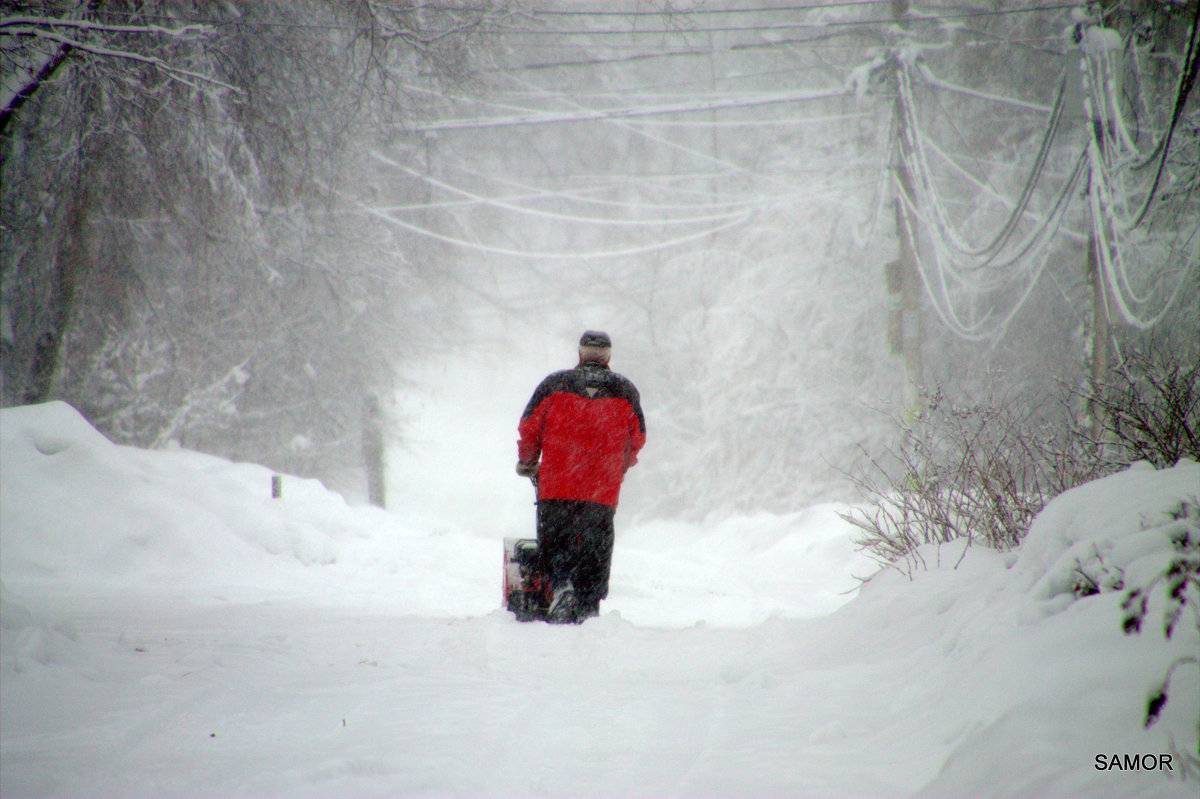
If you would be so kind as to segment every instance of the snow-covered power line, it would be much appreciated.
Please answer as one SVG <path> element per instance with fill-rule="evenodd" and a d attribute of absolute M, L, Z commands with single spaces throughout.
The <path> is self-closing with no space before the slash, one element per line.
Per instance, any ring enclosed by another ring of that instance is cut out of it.
<path fill-rule="evenodd" d="M 1089 194 L 1089 209 L 1097 261 L 1108 288 L 1105 299 L 1113 302 L 1125 322 L 1139 329 L 1148 329 L 1162 320 L 1173 305 L 1189 276 L 1194 280 L 1200 277 L 1200 223 L 1194 223 L 1195 229 L 1184 236 L 1184 244 L 1176 251 L 1164 247 L 1163 240 L 1153 240 L 1135 223 L 1130 223 L 1129 195 L 1124 187 L 1123 174 L 1114 169 L 1104 151 L 1107 143 L 1094 131 L 1089 146 L 1092 190 Z M 1135 285 L 1134 270 L 1142 273 L 1146 285 L 1140 291 Z M 1177 273 L 1173 286 L 1163 282 L 1172 272 Z"/>
<path fill-rule="evenodd" d="M 649 118 L 641 118 L 632 124 L 662 127 L 689 128 L 735 128 L 785 126 L 792 128 L 798 128 L 807 125 L 823 124 L 831 122 L 840 122 L 870 118 L 872 114 L 868 112 L 771 119 L 747 119 L 692 121 Z"/>
<path fill-rule="evenodd" d="M 483 253 L 534 259 L 595 260 L 633 256 L 672 248 L 702 240 L 717 233 L 744 224 L 760 212 L 783 203 L 790 204 L 835 197 L 876 182 L 872 179 L 861 183 L 833 185 L 745 202 L 739 212 L 713 217 L 715 223 L 706 224 L 697 231 L 618 248 L 585 250 L 537 250 L 530 247 L 510 246 L 447 234 L 427 224 L 420 224 L 397 215 L 406 211 L 432 209 L 436 204 L 393 207 L 370 205 L 344 194 L 355 210 L 351 213 L 364 214 L 394 227 L 448 244 Z M 542 214 L 537 210 L 498 202 L 470 193 L 478 199 L 478 204 L 516 213 Z M 613 219 L 560 214 L 559 218 L 579 225 L 622 223 Z M 657 206 L 641 203 L 623 203 L 625 209 L 636 210 Z M 552 193 L 544 196 L 570 198 L 570 196 Z M 691 218 L 694 225 L 698 218 Z"/>
<path fill-rule="evenodd" d="M 611 177 L 581 176 L 591 185 L 560 189 L 533 186 L 527 183 L 472 169 L 460 163 L 455 167 L 459 172 L 524 193 L 513 200 L 557 200 L 579 205 L 611 208 L 630 209 L 631 203 L 627 200 L 614 200 L 592 195 L 611 192 L 616 188 L 635 183 L 639 185 L 652 184 L 661 191 L 665 185 L 659 178 L 667 178 L 671 181 L 690 180 L 709 180 L 723 173 L 654 175 L 647 181 L 645 176 L 622 174 L 619 184 L 613 184 Z M 677 211 L 710 213 L 715 211 L 744 210 L 763 205 L 764 199 L 742 195 L 730 200 L 714 199 L 709 191 L 702 202 L 655 202 L 637 201 L 637 210 L 648 210 L 658 213 Z M 473 200 L 466 200 L 459 203 L 475 204 Z M 670 192 L 669 181 L 666 189 Z"/>
<path fill-rule="evenodd" d="M 625 119 L 618 117 L 605 117 L 607 121 L 643 139 L 661 144 L 677 151 L 686 153 L 703 161 L 728 168 L 732 171 L 750 174 L 756 174 L 751 171 L 723 159 L 656 135 L 651 134 L 628 123 Z M 848 89 L 820 90 L 805 94 L 811 99 L 825 99 L 830 97 L 847 95 Z M 547 92 L 550 96 L 555 97 L 570 107 L 586 114 L 589 109 L 575 101 L 560 95 L 553 95 Z M 511 75 L 511 79 L 528 88 L 538 89 L 531 83 Z M 785 184 L 770 176 L 763 175 L 764 180 L 789 188 Z"/>
<path fill-rule="evenodd" d="M 903 128 L 909 135 L 901 152 L 910 172 L 915 178 L 920 207 L 932 209 L 934 223 L 930 232 L 969 263 L 965 268 L 977 269 L 993 265 L 1014 234 L 1027 209 L 1034 190 L 1040 180 L 1050 149 L 1061 123 L 1064 99 L 1064 84 L 1060 83 L 1055 104 L 1047 121 L 1039 150 L 1019 195 L 1007 219 L 990 242 L 981 246 L 971 245 L 953 222 L 935 185 L 925 148 L 926 139 L 915 111 L 915 99 L 912 91 L 910 67 L 905 66 L 898 74 L 898 83 L 906 119 Z M 1042 220 L 1041 231 L 1046 227 L 1046 220 Z"/>
<path fill-rule="evenodd" d="M 679 225 L 692 225 L 700 223 L 715 223 L 744 218 L 745 213 L 727 213 L 675 218 L 633 219 L 619 219 L 608 217 L 585 216 L 544 210 L 483 196 L 414 170 L 376 151 L 373 155 L 375 159 L 430 185 L 474 201 L 479 204 L 517 213 L 522 215 L 535 216 L 561 221 L 578 222 L 596 225 L 639 227 L 650 226 L 657 227 Z"/>
<path fill-rule="evenodd" d="M 799 92 L 786 92 L 724 101 L 700 102 L 606 109 L 589 109 L 581 106 L 571 111 L 545 112 L 506 117 L 441 120 L 409 127 L 410 132 L 429 132 L 486 128 L 617 120 L 685 113 L 698 113 L 716 110 L 819 101 L 849 96 L 853 92 L 843 87 Z"/>
<path fill-rule="evenodd" d="M 832 2 L 817 2 L 801 5 L 771 6 L 744 6 L 733 8 L 721 8 L 705 6 L 681 9 L 640 10 L 635 8 L 619 10 L 608 9 L 552 8 L 530 8 L 527 13 L 536 16 L 592 17 L 659 17 L 682 18 L 716 16 L 806 12 L 810 11 L 884 5 L 889 4 L 893 0 L 839 0 Z"/>
<path fill-rule="evenodd" d="M 1014 233 L 1026 210 L 1035 188 L 1040 180 L 1046 161 L 1062 120 L 1065 98 L 1065 75 L 1060 83 L 1054 106 L 1049 116 L 1039 149 L 1024 186 L 1006 223 L 989 243 L 981 247 L 974 248 L 969 245 L 961 251 L 968 256 L 987 256 L 980 266 L 990 265 Z M 919 143 L 923 144 L 925 139 L 918 128 L 915 114 L 912 114 L 912 122 L 910 127 L 919 137 Z M 925 174 L 929 174 L 928 164 L 924 160 L 924 147 L 919 147 Z M 959 241 L 959 236 L 954 236 L 952 240 Z M 950 224 L 947 218 L 945 222 L 949 229 Z"/>
<path fill-rule="evenodd" d="M 946 82 L 912 59 L 902 59 L 897 75 L 902 136 L 897 154 L 910 178 L 911 186 L 900 185 L 901 221 L 911 235 L 921 234 L 916 266 L 932 307 L 946 327 L 958 335 L 973 340 L 998 339 L 1022 305 L 1043 271 L 1076 187 L 1087 177 L 1088 213 L 1105 308 L 1135 328 L 1148 329 L 1164 318 L 1186 285 L 1200 277 L 1200 214 L 1181 213 L 1151 234 L 1140 228 L 1153 199 L 1154 181 L 1138 172 L 1153 164 L 1165 165 L 1171 120 L 1177 120 L 1197 67 L 1196 26 L 1194 22 L 1173 93 L 1175 103 L 1165 114 L 1162 99 L 1146 97 L 1138 62 L 1115 31 L 1092 25 L 1081 33 L 1088 141 L 1070 177 L 1062 182 L 1052 203 L 1037 210 L 1033 203 L 1035 189 L 1045 180 L 1047 160 L 1064 116 L 1065 84 L 1061 84 L 1052 107 L 988 94 Z M 1008 200 L 949 157 L 925 130 L 917 111 L 914 82 L 919 75 L 924 85 L 1047 115 L 1038 152 L 1018 193 Z M 934 154 L 982 194 L 990 195 L 1006 207 L 1006 218 L 986 244 L 971 243 L 968 229 L 956 221 L 944 190 L 940 189 L 929 157 Z"/>
<path fill-rule="evenodd" d="M 1144 228 L 1170 149 L 1170 134 L 1180 115 L 1196 71 L 1198 7 L 1173 93 L 1169 120 L 1139 120 L 1138 127 L 1156 134 L 1150 156 L 1138 144 L 1134 126 L 1126 116 L 1126 104 L 1160 114 L 1166 105 L 1139 95 L 1142 85 L 1138 59 L 1128 57 L 1124 42 L 1114 30 L 1096 26 L 1086 29 L 1082 38 L 1086 101 L 1092 124 L 1088 125 L 1090 164 L 1089 210 L 1097 267 L 1107 288 L 1103 299 L 1114 307 L 1124 322 L 1141 330 L 1152 327 L 1164 318 L 1189 280 L 1200 280 L 1200 214 L 1184 214 L 1152 236 Z M 1139 171 L 1152 164 L 1158 164 L 1153 176 Z"/>
<path fill-rule="evenodd" d="M 361 212 L 389 224 L 420 235 L 446 243 L 489 254 L 525 258 L 575 260 L 589 260 L 632 256 L 670 248 L 705 238 L 743 223 L 752 217 L 749 213 L 740 215 L 733 219 L 697 232 L 666 239 L 660 238 L 648 243 L 604 250 L 576 251 L 538 251 L 527 248 L 506 247 L 448 235 L 398 218 L 388 213 L 355 201 Z"/>
<path fill-rule="evenodd" d="M 1053 107 L 1038 103 L 981 91 L 953 83 L 940 78 L 923 66 L 921 70 L 923 82 L 930 86 L 972 97 L 985 101 L 1007 105 L 1037 113 L 1049 113 Z"/>
<path fill-rule="evenodd" d="M 1049 153 L 1062 121 L 1066 90 L 1061 82 L 1053 107 L 1049 108 L 1038 152 L 1020 189 L 1012 200 L 1001 200 L 1007 214 L 985 245 L 970 243 L 966 232 L 957 225 L 937 184 L 928 154 L 931 149 L 956 169 L 962 171 L 926 134 L 917 114 L 913 80 L 915 74 L 937 87 L 938 81 L 927 68 L 918 68 L 904 60 L 897 73 L 901 138 L 897 153 L 911 179 L 911 192 L 902 184 L 899 194 L 903 209 L 900 219 L 912 241 L 917 241 L 914 220 L 921 220 L 924 246 L 915 249 L 917 271 L 936 314 L 950 331 L 969 340 L 998 340 L 1029 297 L 1048 263 L 1052 250 L 1050 246 L 1070 204 L 1069 199 L 1084 172 L 1085 158 L 1081 155 L 1067 179 L 1058 188 L 1052 204 L 1034 213 L 1030 208 L 1036 187 L 1042 182 Z M 985 308 L 968 316 L 958 309 L 960 295 L 964 295 L 974 310 L 982 302 Z M 1033 226 L 1018 238 L 1018 229 L 1027 221 Z"/>
<path fill-rule="evenodd" d="M 455 195 L 457 199 L 416 202 L 385 206 L 373 205 L 376 210 L 390 214 L 408 212 L 490 207 L 500 210 L 601 226 L 655 226 L 689 224 L 731 218 L 748 211 L 763 210 L 826 196 L 826 187 L 787 190 L 773 193 L 740 192 L 723 199 L 724 195 L 707 188 L 699 193 L 699 200 L 684 202 L 608 199 L 599 195 L 636 186 L 647 192 L 688 197 L 695 196 L 698 192 L 671 187 L 671 183 L 719 180 L 730 176 L 728 171 L 642 175 L 624 173 L 618 177 L 610 175 L 575 175 L 568 179 L 577 185 L 568 188 L 538 186 L 474 169 L 464 164 L 443 161 L 443 166 L 476 180 L 500 186 L 519 193 L 491 196 L 461 188 L 439 178 L 426 181 Z M 661 214 L 676 212 L 706 215 L 644 220 L 587 214 L 547 213 L 527 203 L 550 201 L 578 206 L 638 213 L 651 212 Z M 425 181 L 425 175 L 397 163 L 392 157 L 378 156 L 417 180 Z M 861 170 L 877 172 L 885 166 L 882 162 L 862 165 Z M 838 179 L 836 188 L 851 189 L 874 182 L 848 184 Z M 828 173 L 828 167 L 814 167 L 813 172 Z M 848 168 L 843 161 L 839 164 L 844 172 Z"/>
<path fill-rule="evenodd" d="M 881 16 L 877 18 L 837 19 L 826 19 L 808 22 L 775 21 L 761 24 L 721 25 L 701 27 L 671 26 L 648 28 L 631 27 L 625 28 L 581 28 L 567 29 L 548 26 L 544 28 L 520 27 L 500 27 L 495 31 L 503 34 L 583 36 L 683 36 L 713 33 L 763 32 L 785 30 L 815 30 L 844 27 L 874 26 L 891 24 L 891 18 Z M 908 21 L 914 23 L 942 23 L 955 20 L 1006 16 L 1075 9 L 1078 4 L 1050 4 L 1000 9 L 974 9 L 921 13 L 910 9 Z M 668 19 L 670 15 L 660 14 Z"/>
<path fill-rule="evenodd" d="M 1035 252 L 1030 244 L 1021 255 L 1024 267 L 1022 272 L 1009 278 L 1007 283 L 1000 282 L 983 285 L 964 279 L 964 272 L 955 268 L 950 252 L 936 240 L 928 254 L 916 253 L 918 273 L 934 311 L 947 329 L 966 340 L 995 342 L 1000 338 L 1028 299 L 1048 264 L 1052 249 L 1043 245 Z M 974 320 L 964 320 L 958 310 L 953 288 L 963 286 L 970 297 L 977 301 L 986 293 L 1000 294 L 1000 289 L 1016 288 L 1019 295 L 1007 303 L 1007 308 L 999 308 L 993 304 Z M 1039 237 L 1047 243 L 1061 224 L 1068 206 L 1067 200 L 1078 185 L 1087 159 L 1081 156 L 1071 176 L 1060 191 L 1056 202 L 1039 233 Z M 910 238 L 915 235 L 911 220 L 918 217 L 911 198 L 900 192 L 906 210 L 900 217 Z"/>
<path fill-rule="evenodd" d="M 1184 57 L 1177 88 L 1175 94 L 1175 101 L 1170 122 L 1165 133 L 1154 151 L 1159 154 L 1159 160 L 1153 180 L 1146 196 L 1144 204 L 1138 213 L 1134 224 L 1140 224 L 1145 219 L 1158 188 L 1165 166 L 1173 135 L 1189 95 L 1200 73 L 1200 3 L 1194 14 L 1188 38 L 1188 48 Z"/>
<path fill-rule="evenodd" d="M 1111 297 L 1125 322 L 1139 329 L 1149 329 L 1161 321 L 1172 307 L 1189 277 L 1194 280 L 1200 276 L 1198 264 L 1200 255 L 1194 239 L 1179 259 L 1171 258 L 1174 253 L 1165 253 L 1159 248 L 1153 254 L 1159 258 L 1148 258 L 1142 248 L 1156 249 L 1150 241 L 1139 244 L 1110 225 L 1112 198 L 1106 188 L 1102 169 L 1093 169 L 1092 176 L 1099 189 L 1089 193 L 1090 208 L 1097 260 L 1108 289 L 1105 295 L 1106 303 Z M 1132 268 L 1139 265 L 1145 272 L 1147 264 L 1154 266 L 1145 293 L 1139 293 L 1133 285 Z M 1165 257 L 1178 262 L 1174 270 L 1164 269 L 1157 259 Z M 1176 271 L 1174 285 L 1163 288 L 1170 271 Z M 1093 164 L 1099 160 L 1099 155 L 1093 155 Z M 1140 263 L 1129 263 L 1135 256 Z M 1157 309 L 1151 305 L 1157 299 Z"/>
<path fill-rule="evenodd" d="M 712 93 L 690 93 L 677 95 L 672 109 L 684 108 L 684 111 L 662 109 L 655 113 L 643 112 L 634 113 L 640 124 L 680 127 L 749 127 L 779 125 L 799 126 L 824 124 L 868 117 L 868 112 L 859 112 L 773 119 L 752 119 L 711 121 L 660 120 L 652 117 L 677 113 L 706 112 L 723 109 L 749 108 L 792 102 L 781 98 L 777 92 L 728 92 L 713 99 Z M 559 112 L 548 112 L 543 109 L 461 95 L 452 95 L 444 92 L 410 84 L 401 84 L 406 91 L 453 103 L 508 112 L 510 116 L 483 116 L 475 120 L 454 120 L 455 127 L 439 127 L 440 130 L 487 126 L 482 124 L 466 124 L 473 122 L 485 123 L 494 120 L 499 127 L 512 126 L 512 119 L 528 119 L 530 124 L 536 124 L 548 116 L 557 116 Z M 557 101 L 569 100 L 584 108 L 579 102 L 582 98 L 627 100 L 631 90 L 583 95 L 537 88 L 533 90 L 509 93 L 526 101 L 533 99 Z M 411 128 L 416 132 L 428 131 L 430 127 Z M 615 115 L 621 115 L 619 106 Z"/>

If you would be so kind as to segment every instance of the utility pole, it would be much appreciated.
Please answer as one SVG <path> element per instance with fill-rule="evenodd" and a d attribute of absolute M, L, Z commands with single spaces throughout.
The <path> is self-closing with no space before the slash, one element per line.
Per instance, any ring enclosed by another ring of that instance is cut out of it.
<path fill-rule="evenodd" d="M 1088 240 L 1086 265 L 1087 275 L 1092 285 L 1092 304 L 1089 348 L 1090 372 L 1090 393 L 1092 398 L 1087 405 L 1093 438 L 1098 441 L 1102 438 L 1105 427 L 1105 414 L 1102 399 L 1106 389 L 1109 368 L 1111 327 L 1108 315 L 1106 288 L 1099 248 L 1103 245 L 1095 231 L 1096 225 L 1106 224 L 1105 220 L 1093 220 Z M 1098 191 L 1094 183 L 1089 186 L 1089 192 Z"/>
<path fill-rule="evenodd" d="M 384 430 L 382 406 L 379 396 L 373 392 L 368 392 L 364 399 L 362 430 L 363 457 L 367 480 L 369 504 L 382 508 L 386 507 L 386 458 L 384 442 Z"/>
<path fill-rule="evenodd" d="M 1098 233 L 1109 221 L 1093 216 L 1088 237 L 1084 275 L 1091 285 L 1092 303 L 1087 349 L 1089 392 L 1088 413 L 1093 440 L 1099 441 L 1103 438 L 1106 423 L 1103 399 L 1106 388 L 1110 363 L 1111 322 L 1109 318 L 1107 289 L 1104 277 L 1104 258 L 1100 248 L 1106 245 Z M 1095 98 L 1095 92 L 1103 89 L 1092 86 L 1090 57 L 1086 49 L 1087 25 L 1076 27 L 1078 77 L 1074 81 L 1068 76 L 1068 91 L 1078 87 L 1080 92 L 1071 109 L 1080 116 L 1085 135 L 1091 137 L 1095 145 L 1087 148 L 1091 165 L 1088 188 L 1090 196 L 1100 191 L 1097 181 L 1107 154 L 1107 130 L 1111 121 L 1100 118 L 1101 107 Z M 1089 206 L 1103 210 L 1103 204 L 1094 200 Z M 1111 5 L 1110 0 L 1100 3 L 1104 11 Z"/>
<path fill-rule="evenodd" d="M 917 219 L 905 207 L 905 196 L 915 207 L 916 197 L 904 155 L 910 135 L 906 111 L 901 94 L 898 89 L 894 102 L 894 117 L 897 122 L 898 156 L 894 169 L 899 192 L 894 201 L 895 222 L 899 246 L 899 257 L 889 276 L 889 288 L 897 289 L 899 299 L 898 318 L 892 323 L 893 333 L 899 340 L 892 343 L 902 356 L 905 373 L 905 402 L 910 412 L 920 407 L 923 382 L 923 365 L 921 349 L 924 335 L 924 325 L 920 307 L 921 288 L 917 265 Z M 898 28 L 905 29 L 910 0 L 892 0 L 891 6 L 893 18 Z M 902 68 L 898 46 L 893 51 L 897 72 Z"/>

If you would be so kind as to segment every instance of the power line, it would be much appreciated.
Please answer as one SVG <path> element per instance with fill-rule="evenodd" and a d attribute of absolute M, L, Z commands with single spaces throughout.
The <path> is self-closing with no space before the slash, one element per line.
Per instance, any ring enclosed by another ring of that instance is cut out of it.
<path fill-rule="evenodd" d="M 576 9 L 531 9 L 528 13 L 538 16 L 666 16 L 671 18 L 680 17 L 758 13 L 799 12 L 839 8 L 889 4 L 893 0 L 845 0 L 841 2 L 817 3 L 809 5 L 781 6 L 777 7 L 764 6 L 745 8 L 722 9 L 718 8 L 666 9 L 655 11 L 623 11 Z"/>
<path fill-rule="evenodd" d="M 747 119 L 695 121 L 640 119 L 638 124 L 683 127 L 733 127 L 783 125 L 799 126 L 843 122 L 847 120 L 868 118 L 871 114 L 865 111 L 779 119 Z M 755 92 L 729 93 L 716 96 L 694 93 L 666 95 L 648 95 L 663 100 L 674 98 L 679 108 L 691 111 L 694 104 L 701 104 L 693 110 L 704 112 L 718 110 L 716 103 L 736 108 L 754 106 L 759 99 L 770 105 L 779 101 L 779 93 Z M 522 105 L 494 102 L 468 96 L 455 96 L 417 86 L 403 85 L 404 89 L 415 94 L 425 94 L 450 103 L 496 109 L 520 115 L 534 123 L 548 113 L 558 113 Z M 625 99 L 633 91 L 639 91 L 653 87 L 631 87 L 622 91 L 589 94 L 570 94 L 569 100 Z M 543 88 L 533 92 L 511 92 L 526 103 L 531 99 L 560 100 L 568 99 L 564 93 L 552 93 Z M 514 117 L 500 117 L 491 119 L 510 120 Z M 666 114 L 681 112 L 677 110 L 660 112 Z M 659 84 L 665 86 L 687 84 Z"/>
<path fill-rule="evenodd" d="M 582 107 L 573 111 L 549 112 L 502 118 L 464 119 L 448 120 L 416 125 L 406 129 L 411 132 L 425 132 L 566 123 L 592 121 L 623 120 L 672 114 L 705 112 L 715 110 L 828 100 L 853 95 L 853 90 L 843 87 L 805 92 L 783 93 L 771 96 L 706 103 L 697 103 L 595 110 Z M 563 99 L 563 95 L 551 95 Z"/>
<path fill-rule="evenodd" d="M 1165 166 L 1172 136 L 1181 116 L 1189 94 L 1200 72 L 1200 44 L 1197 39 L 1200 34 L 1200 3 L 1198 3 L 1196 12 L 1191 24 L 1188 48 L 1184 58 L 1172 116 L 1166 134 L 1160 143 L 1161 155 L 1155 175 L 1144 204 L 1137 216 L 1134 225 L 1139 225 L 1146 217 L 1158 188 Z"/>
<path fill-rule="evenodd" d="M 896 73 L 900 99 L 898 113 L 907 124 L 901 125 L 907 134 L 897 146 L 897 154 L 916 181 L 911 189 L 901 182 L 898 195 L 906 213 L 897 216 L 910 238 L 914 235 L 913 220 L 921 219 L 928 234 L 929 252 L 914 249 L 915 266 L 933 309 L 948 329 L 966 340 L 998 340 L 1027 301 L 1049 262 L 1053 241 L 1070 206 L 1070 200 L 1085 171 L 1087 152 L 1081 153 L 1069 178 L 1060 186 L 1050 207 L 1037 216 L 1034 228 L 1020 241 L 1012 242 L 1019 224 L 1028 212 L 1035 186 L 1043 175 L 1050 148 L 1064 115 L 1066 77 L 1061 81 L 1043 133 L 1041 145 L 1016 202 L 1010 204 L 1009 215 L 990 242 L 982 246 L 971 245 L 953 223 L 943 198 L 936 188 L 925 150 L 929 145 L 949 160 L 922 132 L 916 116 L 911 74 L 916 70 L 928 85 L 938 85 L 928 68 L 917 69 L 906 64 Z M 973 307 L 990 295 L 991 306 L 969 320 L 956 307 L 955 292 L 966 288 Z"/>
<path fill-rule="evenodd" d="M 699 45 L 690 47 L 685 51 L 697 55 L 707 55 L 715 53 L 803 44 L 810 50 L 843 50 L 861 46 L 848 43 L 834 43 L 831 36 L 802 39 L 789 38 L 758 42 L 741 42 L 728 45 L 711 47 Z M 969 48 L 979 48 L 1013 46 L 1024 47 L 1051 55 L 1062 55 L 1061 50 L 1052 51 L 1032 46 L 1050 43 L 1063 43 L 1063 35 L 1007 39 L 994 36 L 987 40 L 965 41 L 954 45 Z M 632 50 L 646 52 L 647 45 L 606 41 L 601 45 L 592 45 L 607 51 L 627 51 Z M 532 50 L 560 50 L 569 45 L 541 40 L 521 43 L 521 48 Z M 958 29 L 964 33 L 983 35 L 981 31 L 966 27 Z M 847 36 L 857 32 L 849 31 L 841 34 Z M 568 46 L 580 46 L 577 42 Z"/>
<path fill-rule="evenodd" d="M 734 219 L 744 219 L 744 213 L 727 212 L 674 218 L 666 217 L 651 219 L 626 219 L 589 216 L 542 210 L 500 199 L 486 197 L 414 170 L 378 152 L 373 154 L 376 159 L 416 179 L 447 192 L 464 198 L 474 203 L 524 215 L 548 218 L 561 221 L 578 222 L 599 225 L 611 225 L 628 227 L 707 224 L 724 222 Z"/>
<path fill-rule="evenodd" d="M 840 27 L 888 25 L 894 24 L 890 18 L 833 20 L 815 22 L 776 23 L 759 25 L 706 27 L 698 28 L 610 29 L 572 29 L 500 27 L 489 29 L 490 33 L 533 35 L 583 36 L 632 35 L 683 36 L 712 33 L 761 32 L 767 31 L 825 29 Z M 952 20 L 1007 16 L 1078 8 L 1078 4 L 1057 4 L 1007 9 L 970 11 L 922 16 L 911 15 L 908 21 L 922 23 L 939 23 Z"/>
<path fill-rule="evenodd" d="M 497 23 L 493 17 L 499 12 L 480 9 L 442 7 L 441 10 L 477 14 L 490 21 L 489 25 L 472 28 L 474 32 L 509 35 L 560 35 L 567 36 L 648 35 L 671 36 L 728 32 L 757 32 L 794 29 L 824 29 L 852 26 L 891 25 L 891 18 L 834 20 L 815 22 L 690 28 L 670 27 L 647 29 L 561 29 L 506 26 Z M 297 29 L 355 31 L 362 30 L 362 26 L 344 24 L 285 21 L 206 18 L 184 19 L 172 16 L 102 10 L 97 17 L 168 21 L 175 23 L 246 28 L 269 28 L 276 27 Z M 1007 16 L 1078 8 L 1078 3 L 1045 5 L 992 10 L 967 10 L 941 14 L 909 15 L 908 22 L 933 23 L 961 19 Z M 881 5 L 892 0 L 861 0 L 857 2 L 833 3 L 820 5 L 791 7 L 782 10 L 800 11 L 858 6 Z M 629 12 L 605 12 L 604 16 L 632 17 L 651 16 L 671 18 L 700 12 L 685 11 Z M 752 13 L 773 12 L 778 9 L 759 8 L 735 10 L 711 9 L 706 13 Z M 412 30 L 432 37 L 454 32 L 458 29 L 442 30 Z M 569 13 L 565 10 L 558 14 L 547 13 L 543 16 L 563 16 Z M 429 6 L 419 10 L 430 10 Z"/>
<path fill-rule="evenodd" d="M 594 66 L 627 63 L 665 58 L 707 56 L 722 53 L 741 53 L 746 51 L 801 46 L 810 51 L 814 49 L 848 49 L 860 45 L 832 45 L 824 43 L 833 37 L 860 35 L 862 29 L 833 30 L 822 35 L 805 38 L 787 38 L 768 41 L 736 43 L 724 46 L 702 47 L 691 47 L 665 50 L 645 51 L 645 45 L 614 45 L 606 42 L 601 46 L 608 50 L 637 49 L 643 52 L 613 57 L 609 56 L 557 61 L 537 62 L 481 70 L 481 73 L 489 73 Z M 538 43 L 529 44 L 523 43 L 522 47 L 538 48 Z M 563 45 L 555 44 L 542 47 L 560 47 Z"/>
<path fill-rule="evenodd" d="M 701 57 L 727 53 L 741 53 L 754 50 L 793 49 L 802 48 L 805 53 L 820 50 L 857 50 L 863 46 L 857 43 L 833 44 L 832 39 L 851 36 L 861 36 L 865 32 L 878 35 L 880 31 L 861 27 L 839 28 L 835 25 L 830 30 L 817 36 L 778 38 L 769 40 L 739 42 L 718 46 L 692 46 L 681 48 L 646 50 L 646 45 L 605 43 L 590 45 L 608 51 L 632 50 L 639 51 L 628 55 L 598 56 L 550 61 L 535 61 L 480 70 L 481 74 L 515 71 L 529 71 L 622 64 L 668 58 Z M 1061 37 L 1034 38 L 981 42 L 975 41 L 963 43 L 961 47 L 972 48 L 1015 46 L 1026 47 L 1032 45 L 1061 42 Z M 558 43 L 539 43 L 535 41 L 522 43 L 522 49 L 551 49 L 564 47 Z M 1053 56 L 1060 56 L 1061 52 L 1039 48 L 1029 48 Z"/>

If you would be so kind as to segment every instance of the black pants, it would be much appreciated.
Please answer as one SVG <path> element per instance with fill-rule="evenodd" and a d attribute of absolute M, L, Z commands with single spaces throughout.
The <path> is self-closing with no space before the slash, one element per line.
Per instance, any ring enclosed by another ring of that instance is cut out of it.
<path fill-rule="evenodd" d="M 573 500 L 542 500 L 538 503 L 537 520 L 537 535 L 541 568 L 556 588 L 569 579 L 582 607 L 595 610 L 607 595 L 613 549 L 615 508 L 598 503 Z"/>

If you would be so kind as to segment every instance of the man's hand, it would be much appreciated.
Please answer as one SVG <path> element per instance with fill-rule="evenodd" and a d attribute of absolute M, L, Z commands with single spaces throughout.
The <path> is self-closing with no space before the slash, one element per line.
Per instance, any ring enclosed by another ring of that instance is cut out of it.
<path fill-rule="evenodd" d="M 520 476 L 530 478 L 537 476 L 539 469 L 539 463 L 527 463 L 518 461 L 516 468 L 516 473 Z"/>

